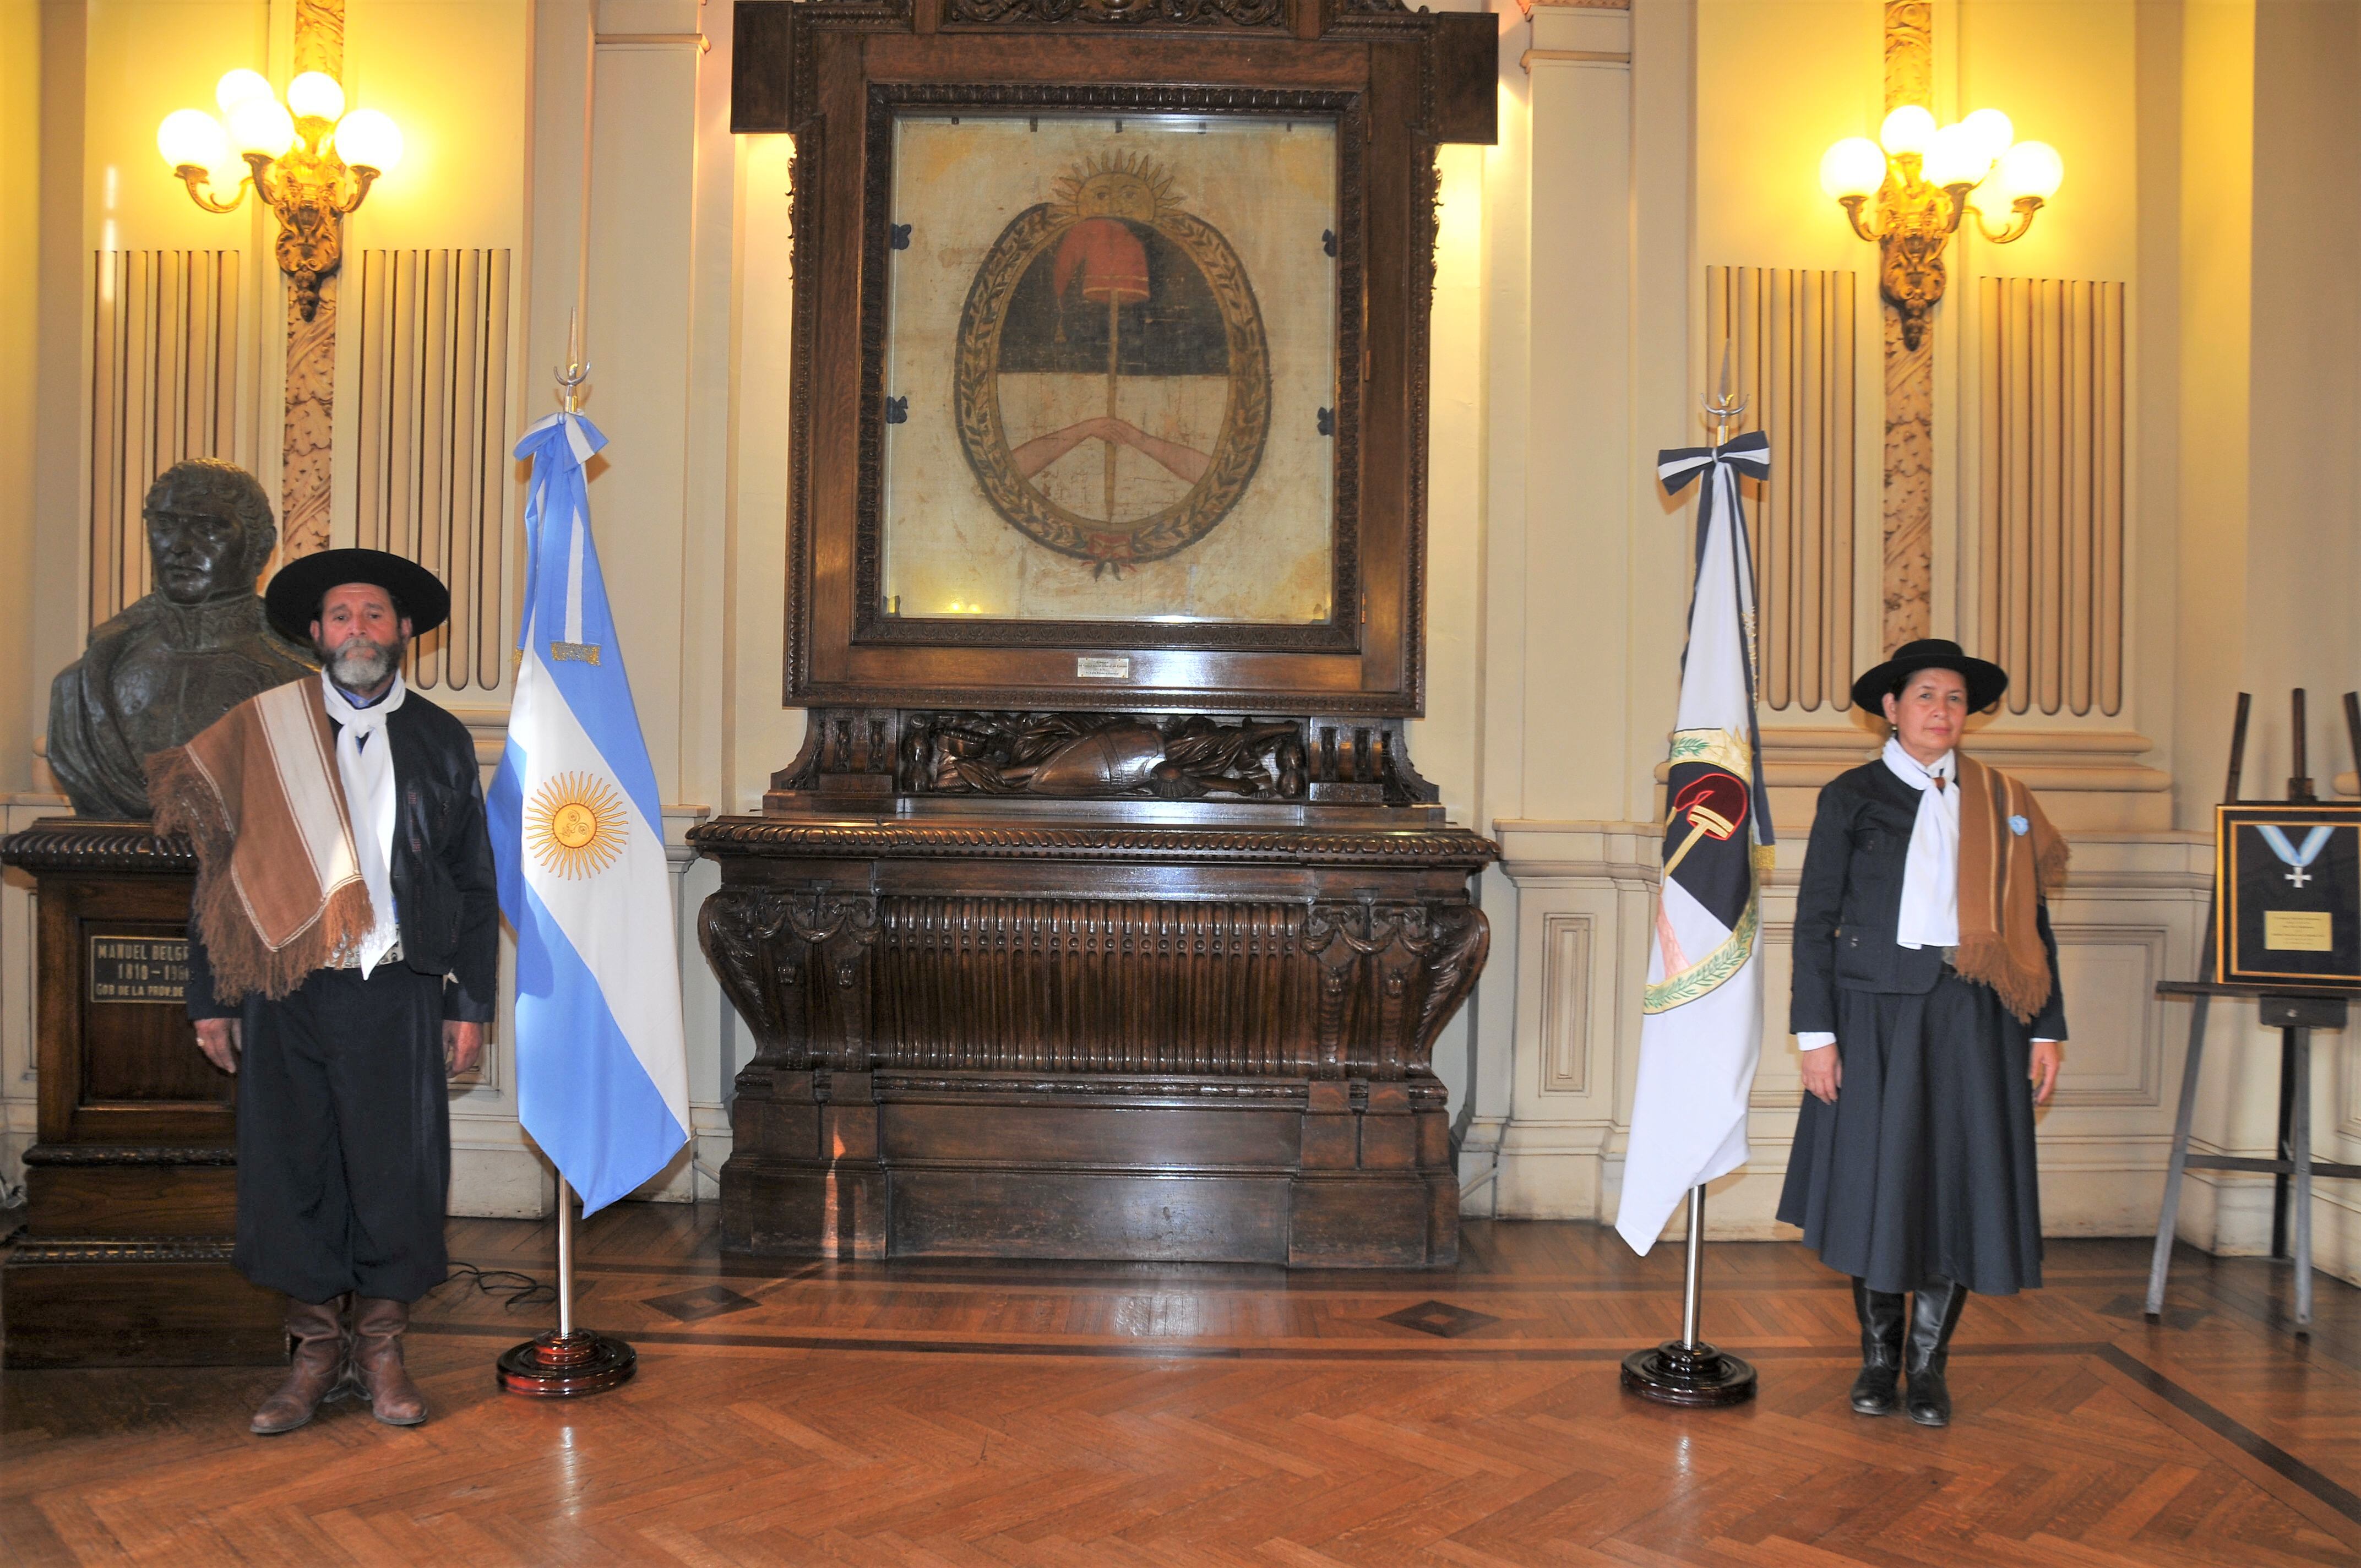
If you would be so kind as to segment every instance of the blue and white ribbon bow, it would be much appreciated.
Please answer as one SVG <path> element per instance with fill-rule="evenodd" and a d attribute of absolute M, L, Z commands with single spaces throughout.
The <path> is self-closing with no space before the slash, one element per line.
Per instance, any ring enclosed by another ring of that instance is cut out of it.
<path fill-rule="evenodd" d="M 2306 873 L 2306 870 L 2330 840 L 2334 829 L 2333 824 L 2314 827 L 2300 849 L 2290 842 L 2284 830 L 2275 825 L 2257 825 L 2259 832 L 2278 858 L 2291 868 L 2286 879 L 2299 888 L 2312 879 Z"/>

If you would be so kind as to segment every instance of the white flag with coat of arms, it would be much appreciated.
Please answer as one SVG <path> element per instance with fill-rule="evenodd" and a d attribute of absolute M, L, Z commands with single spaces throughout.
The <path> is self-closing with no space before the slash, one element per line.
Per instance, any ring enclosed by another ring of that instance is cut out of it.
<path fill-rule="evenodd" d="M 1758 954 L 1760 879 L 1773 839 L 1760 768 L 1752 655 L 1752 568 L 1738 488 L 1740 475 L 1761 478 L 1769 473 L 1767 437 L 1756 431 L 1713 447 L 1669 450 L 1660 455 L 1659 479 L 1675 493 L 1702 476 L 1697 526 L 1697 566 L 1680 700 L 1669 759 L 1662 880 L 1646 979 L 1637 1086 L 1616 1228 L 1638 1253 L 1647 1254 L 1688 1191 L 1746 1163 L 1748 1100 L 1759 1055 L 1763 1019 L 1762 967 Z"/>

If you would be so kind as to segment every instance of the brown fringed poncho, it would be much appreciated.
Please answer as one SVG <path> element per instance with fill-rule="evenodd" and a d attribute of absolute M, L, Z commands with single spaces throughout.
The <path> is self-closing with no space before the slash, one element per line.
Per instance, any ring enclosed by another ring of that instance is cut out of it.
<path fill-rule="evenodd" d="M 2048 1001 L 2052 981 L 2048 955 L 2037 928 L 2037 908 L 2061 883 L 2070 852 L 2026 785 L 1959 752 L 1960 825 L 1958 880 L 1959 946 L 1953 966 L 1963 978 L 1991 985 L 2003 1002 L 2021 1021 L 2030 1023 Z M 2011 818 L 2025 821 L 2027 831 L 2016 832 Z"/>
<path fill-rule="evenodd" d="M 255 991 L 274 1001 L 291 993 L 313 970 L 329 966 L 374 927 L 373 914 L 353 839 L 331 729 L 316 680 L 300 680 L 268 690 L 234 708 L 183 746 L 151 754 L 144 761 L 157 833 L 186 832 L 201 861 L 192 916 L 210 955 L 218 1001 L 232 1005 Z"/>

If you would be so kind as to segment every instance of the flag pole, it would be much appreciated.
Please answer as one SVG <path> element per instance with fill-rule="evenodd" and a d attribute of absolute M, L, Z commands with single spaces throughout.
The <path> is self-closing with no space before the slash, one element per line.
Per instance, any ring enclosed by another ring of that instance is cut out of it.
<path fill-rule="evenodd" d="M 1754 1397 L 1758 1380 L 1755 1369 L 1745 1360 L 1721 1353 L 1699 1337 L 1707 1188 L 1700 1183 L 1688 1191 L 1681 1339 L 1631 1354 L 1622 1361 L 1621 1384 L 1629 1391 L 1653 1401 L 1686 1407 L 1719 1407 L 1741 1403 Z M 1731 426 L 1744 411 L 1748 399 L 1734 395 L 1729 348 L 1724 345 L 1718 396 L 1699 400 L 1715 428 L 1714 445 L 1727 444 Z"/>
<path fill-rule="evenodd" d="M 557 1329 L 511 1347 L 500 1355 L 496 1365 L 499 1383 L 508 1392 L 537 1398 L 566 1398 L 604 1391 L 631 1379 L 636 1369 L 636 1351 L 626 1342 L 577 1327 L 574 1319 L 574 1190 L 561 1173 L 557 1184 Z"/>
<path fill-rule="evenodd" d="M 557 1328 L 510 1348 L 497 1359 L 497 1379 L 505 1391 L 535 1398 L 568 1398 L 607 1390 L 631 1379 L 636 1369 L 636 1352 L 627 1342 L 577 1328 L 574 1315 L 576 1193 L 561 1170 L 556 1184 Z M 587 22 L 582 180 L 575 306 L 569 313 L 566 365 L 555 373 L 560 407 L 568 414 L 577 414 L 589 367 L 584 351 L 584 316 L 587 313 L 597 58 L 596 15 Z"/>
<path fill-rule="evenodd" d="M 1682 1337 L 1628 1355 L 1621 1364 L 1621 1386 L 1635 1395 L 1658 1402 L 1686 1407 L 1717 1407 L 1739 1404 L 1752 1398 L 1757 1391 L 1758 1375 L 1750 1363 L 1721 1352 L 1699 1337 L 1706 1188 L 1702 1184 L 1689 1190 Z"/>
<path fill-rule="evenodd" d="M 557 1329 L 511 1347 L 497 1360 L 497 1378 L 504 1390 L 531 1397 L 563 1398 L 603 1391 L 629 1380 L 636 1370 L 636 1353 L 627 1342 L 577 1328 L 574 1317 L 574 1242 L 576 1193 L 561 1170 L 556 1183 Z M 579 411 L 579 388 L 587 378 L 588 367 L 583 357 L 579 309 L 569 319 L 568 362 L 556 375 L 561 406 L 569 413 Z"/>

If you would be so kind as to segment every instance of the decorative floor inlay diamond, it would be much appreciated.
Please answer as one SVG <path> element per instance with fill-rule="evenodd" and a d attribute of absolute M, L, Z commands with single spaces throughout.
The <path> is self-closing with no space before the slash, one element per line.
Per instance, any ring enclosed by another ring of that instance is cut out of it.
<path fill-rule="evenodd" d="M 664 1296 L 643 1299 L 645 1303 L 686 1323 L 739 1311 L 757 1306 L 757 1301 L 718 1284 L 713 1284 Z"/>
<path fill-rule="evenodd" d="M 1431 1299 L 1384 1316 L 1382 1321 L 1442 1338 L 1456 1338 L 1500 1321 L 1498 1318 L 1438 1300 Z"/>
<path fill-rule="evenodd" d="M 2145 1320 L 2145 1296 L 2125 1293 L 2115 1297 L 2098 1309 L 2103 1316 L 2135 1321 Z M 2205 1321 L 2212 1314 L 2204 1310 L 2173 1304 L 2168 1301 L 2161 1315 L 2163 1325 L 2173 1330 L 2187 1330 Z"/>

